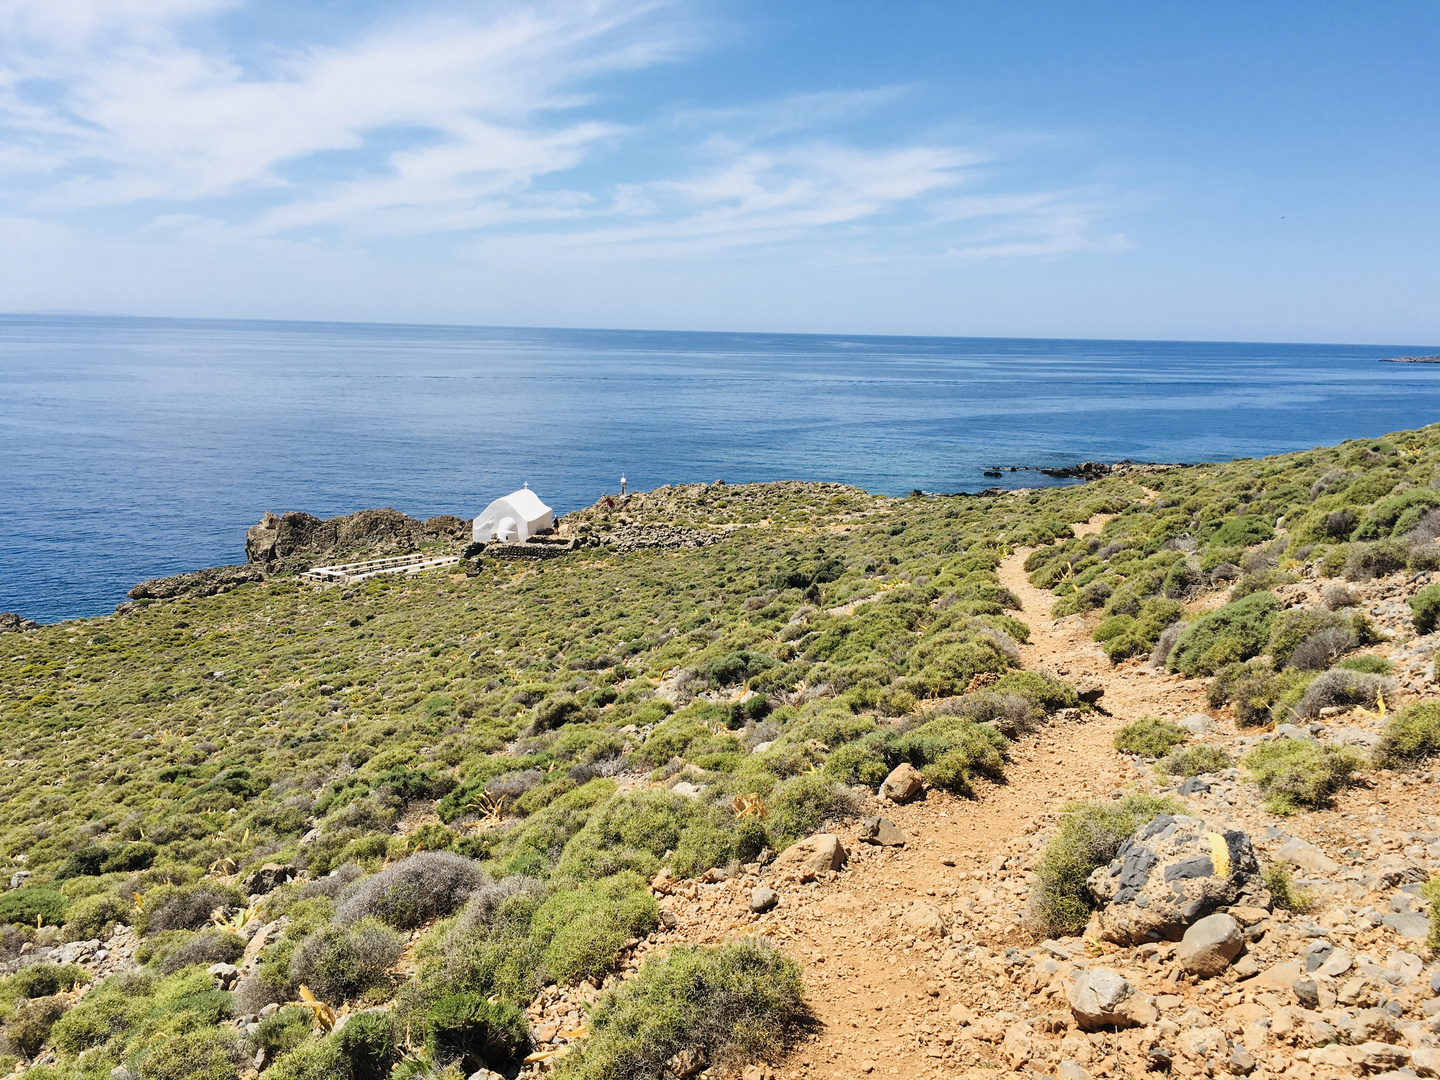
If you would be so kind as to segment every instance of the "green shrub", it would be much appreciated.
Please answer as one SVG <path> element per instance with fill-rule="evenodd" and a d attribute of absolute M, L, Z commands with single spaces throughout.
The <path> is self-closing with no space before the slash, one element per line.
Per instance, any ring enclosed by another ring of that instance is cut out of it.
<path fill-rule="evenodd" d="M 857 806 L 854 795 L 821 771 L 794 777 L 778 785 L 769 807 L 768 825 L 777 850 L 816 832 L 823 822 L 854 816 Z"/>
<path fill-rule="evenodd" d="M 1429 701 L 1412 705 L 1392 715 L 1383 729 L 1382 740 L 1377 753 L 1377 759 L 1384 767 L 1395 768 L 1411 767 L 1440 752 L 1440 701 Z"/>
<path fill-rule="evenodd" d="M 1190 677 L 1213 674 L 1225 665 L 1248 659 L 1259 654 L 1268 642 L 1271 625 L 1278 603 L 1271 592 L 1257 592 L 1197 617 L 1180 636 L 1168 658 L 1167 668 Z"/>
<path fill-rule="evenodd" d="M 1184 810 L 1172 799 L 1133 793 L 1116 802 L 1085 801 L 1068 804 L 1063 810 L 1059 832 L 1048 844 L 1035 869 L 1026 918 L 1031 929 L 1040 934 L 1076 933 L 1085 926 L 1093 906 L 1085 881 L 1094 869 L 1111 861 L 1125 840 L 1140 827 L 1162 813 L 1179 814 Z"/>
<path fill-rule="evenodd" d="M 809 1017 L 803 999 L 803 983 L 799 964 L 766 943 L 747 939 L 715 948 L 675 947 L 665 959 L 645 963 L 638 977 L 621 984 L 598 1000 L 591 1014 L 591 1034 L 557 1069 L 557 1080 L 628 1080 L 668 1075 L 667 1063 L 683 1050 L 730 1072 L 759 1060 L 773 1060 L 809 1030 Z"/>
<path fill-rule="evenodd" d="M 315 1026 L 314 1015 L 311 1010 L 289 1005 L 261 1019 L 256 1030 L 249 1038 L 253 1046 L 265 1052 L 265 1061 L 272 1064 L 280 1057 L 308 1041 Z"/>
<path fill-rule="evenodd" d="M 162 885 L 144 896 L 144 905 L 136 916 L 137 929 L 148 935 L 174 929 L 195 930 L 208 924 L 214 911 L 218 909 L 225 910 L 243 906 L 246 898 L 237 889 L 203 881 L 194 885 L 182 886 Z"/>
<path fill-rule="evenodd" d="M 1364 757 L 1351 747 L 1324 746 L 1312 741 L 1281 738 L 1262 743 L 1248 754 L 1243 763 L 1266 797 L 1265 808 L 1272 813 L 1289 814 L 1302 807 L 1317 808 L 1327 806 L 1336 792 L 1356 782 L 1356 775 L 1364 766 Z"/>
<path fill-rule="evenodd" d="M 1008 672 L 989 688 L 995 694 L 1015 694 L 1026 698 L 1047 714 L 1061 709 L 1079 707 L 1080 700 L 1074 686 L 1046 672 L 1022 670 Z"/>
<path fill-rule="evenodd" d="M 265 1080 L 352 1080 L 348 1062 L 341 1053 L 337 1040 L 333 1038 L 309 1040 L 287 1053 L 263 1073 Z"/>
<path fill-rule="evenodd" d="M 398 1056 L 396 1021 L 389 1011 L 373 1010 L 352 1014 L 343 1028 L 333 1036 L 341 1055 L 349 1065 L 350 1080 L 384 1080 L 389 1076 Z"/>
<path fill-rule="evenodd" d="M 68 899 L 58 891 L 47 886 L 27 886 L 0 894 L 0 923 L 18 924 L 31 926 L 44 925 L 54 925 L 62 922 L 68 905 Z"/>
<path fill-rule="evenodd" d="M 1409 601 L 1416 632 L 1421 635 L 1427 635 L 1433 632 L 1440 623 L 1440 585 L 1428 585 L 1417 592 Z"/>
<path fill-rule="evenodd" d="M 441 1068 L 459 1064 L 463 1076 L 483 1068 L 497 1068 L 517 1057 L 528 1041 L 529 1029 L 524 1014 L 512 1003 L 501 1001 L 492 1002 L 476 992 L 447 995 L 432 1006 L 427 1017 L 429 1033 L 428 1044 L 433 1061 Z"/>
<path fill-rule="evenodd" d="M 1393 662 L 1382 657 L 1371 655 L 1359 655 L 1344 658 L 1334 665 L 1339 669 L 1381 675 L 1388 675 L 1393 668 Z"/>
<path fill-rule="evenodd" d="M 1440 955 L 1440 874 L 1437 874 L 1422 886 L 1422 897 L 1429 901 L 1429 931 L 1426 944 L 1433 954 Z"/>
<path fill-rule="evenodd" d="M 975 722 L 966 717 L 950 715 L 931 720 L 901 737 L 895 748 L 899 755 L 921 769 L 930 784 L 961 795 L 973 795 L 973 779 L 979 774 L 998 781 L 1004 778 L 1004 748 L 1009 741 L 992 726 Z"/>
<path fill-rule="evenodd" d="M 227 1030 L 207 1027 L 178 1034 L 153 1042 L 140 1061 L 139 1080 L 236 1080 L 240 1073 L 239 1067 L 241 1056 L 234 1034 Z"/>
<path fill-rule="evenodd" d="M 1219 772 L 1234 766 L 1234 758 L 1222 748 L 1214 745 L 1201 743 L 1173 750 L 1157 764 L 1168 775 L 1188 777 Z"/>
<path fill-rule="evenodd" d="M 20 969 L 13 975 L 0 982 L 0 999 L 32 999 L 57 995 L 71 989 L 77 984 L 89 982 L 90 975 L 81 967 L 74 965 L 62 965 L 46 962 L 41 962 Z"/>
<path fill-rule="evenodd" d="M 1187 739 L 1187 732 L 1177 724 L 1154 717 L 1146 716 L 1123 726 L 1114 737 L 1113 744 L 1116 750 L 1147 758 L 1159 758 Z"/>
<path fill-rule="evenodd" d="M 1295 886 L 1288 870 L 1283 865 L 1271 863 L 1262 868 L 1262 878 L 1276 908 L 1298 914 L 1302 914 L 1310 910 L 1313 901 L 1309 893 Z"/>
<path fill-rule="evenodd" d="M 1314 677 L 1311 673 L 1288 669 L 1277 672 L 1258 659 L 1249 663 L 1228 665 L 1217 673 L 1207 692 L 1207 699 L 1211 705 L 1233 704 L 1237 724 L 1243 727 L 1267 724 L 1276 719 L 1284 720 L 1299 700 Z"/>
<path fill-rule="evenodd" d="M 63 998 L 53 996 L 26 1000 L 12 1011 L 4 1027 L 4 1038 L 10 1049 L 28 1058 L 33 1058 L 39 1054 L 49 1039 L 54 1026 L 63 1016 L 66 1004 Z"/>
<path fill-rule="evenodd" d="M 1208 539 L 1210 543 L 1229 546 L 1244 547 L 1266 542 L 1274 538 L 1275 533 L 1272 524 L 1264 518 L 1253 515 L 1240 515 L 1226 522 Z"/>
<path fill-rule="evenodd" d="M 589 884 L 582 889 L 564 889 L 551 895 L 535 912 L 530 928 L 530 939 L 541 952 L 547 978 L 564 986 L 590 977 L 597 981 L 611 969 L 628 939 L 646 936 L 658 926 L 659 910 L 643 879 L 631 870 Z"/>
<path fill-rule="evenodd" d="M 403 939 L 378 920 L 366 919 L 347 927 L 336 925 L 328 926 L 309 935 L 294 951 L 290 969 L 292 981 L 307 986 L 323 1001 L 338 1005 L 371 989 L 386 985 L 389 971 L 403 952 Z"/>
<path fill-rule="evenodd" d="M 1174 624 L 1183 616 L 1184 608 L 1178 601 L 1155 596 L 1140 606 L 1135 616 L 1115 615 L 1101 623 L 1092 636 L 1104 644 L 1106 653 L 1112 662 L 1150 653 L 1167 627 Z"/>
<path fill-rule="evenodd" d="M 1324 631 L 1337 631 L 1346 638 L 1341 651 L 1359 643 L 1349 615 L 1302 608 L 1292 608 L 1277 613 L 1273 620 L 1267 649 L 1276 668 L 1283 668 L 1290 662 L 1292 654 L 1309 639 Z M 1296 664 L 1297 667 L 1310 667 L 1310 664 Z"/>
<path fill-rule="evenodd" d="M 1323 708 L 1360 706 L 1370 709 L 1377 708 L 1380 697 L 1394 701 L 1397 688 L 1392 680 L 1368 673 L 1337 668 L 1320 674 L 1309 683 L 1294 710 L 1297 717 L 1308 718 L 1318 716 Z"/>
<path fill-rule="evenodd" d="M 131 917 L 131 905 L 127 905 L 121 898 L 111 893 L 101 893 L 74 901 L 67 909 L 64 926 L 66 937 L 74 941 L 104 938 L 117 923 L 125 921 Z"/>
<path fill-rule="evenodd" d="M 1348 581 L 1365 581 L 1375 577 L 1383 577 L 1405 568 L 1409 550 L 1401 540 L 1383 540 L 1375 543 L 1352 545 L 1346 555 L 1344 566 L 1344 574 Z"/>

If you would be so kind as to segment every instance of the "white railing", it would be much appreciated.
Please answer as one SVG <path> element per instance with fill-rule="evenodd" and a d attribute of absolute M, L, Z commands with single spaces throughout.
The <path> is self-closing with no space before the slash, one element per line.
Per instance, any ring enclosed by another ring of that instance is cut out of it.
<path fill-rule="evenodd" d="M 352 583 L 387 574 L 414 574 L 429 570 L 458 564 L 462 560 L 460 555 L 426 555 L 421 552 L 404 555 L 329 566 L 313 567 L 299 575 L 305 580 L 327 583 Z"/>

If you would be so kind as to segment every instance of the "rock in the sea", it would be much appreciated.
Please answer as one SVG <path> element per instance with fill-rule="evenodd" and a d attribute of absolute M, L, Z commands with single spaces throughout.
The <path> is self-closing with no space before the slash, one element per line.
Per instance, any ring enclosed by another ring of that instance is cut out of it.
<path fill-rule="evenodd" d="M 905 845 L 907 836 L 887 817 L 872 817 L 864 820 L 859 829 L 858 838 L 863 842 L 881 846 L 901 847 Z"/>
<path fill-rule="evenodd" d="M 779 895 L 775 890 L 764 886 L 752 890 L 749 906 L 750 912 L 761 913 L 769 911 L 777 906 L 779 902 Z"/>
<path fill-rule="evenodd" d="M 881 784 L 879 793 L 897 803 L 906 803 L 916 798 L 923 792 L 924 786 L 923 774 L 910 763 L 902 763 L 893 770 Z"/>
<path fill-rule="evenodd" d="M 1184 933 L 1176 953 L 1176 960 L 1184 971 L 1203 977 L 1212 977 L 1224 971 L 1243 949 L 1243 938 L 1240 923 L 1230 915 L 1217 913 L 1205 917 L 1192 924 Z"/>
<path fill-rule="evenodd" d="M 1161 815 L 1139 829 L 1124 843 L 1111 863 L 1093 871 L 1086 883 L 1097 903 L 1101 938 L 1131 946 L 1161 940 L 1180 940 L 1188 927 L 1221 907 L 1236 905 L 1270 908 L 1271 904 L 1249 836 L 1239 830 L 1216 831 L 1199 818 Z"/>
<path fill-rule="evenodd" d="M 790 846 L 777 857 L 774 864 L 774 871 L 782 876 L 787 874 L 814 875 L 840 869 L 848 860 L 848 853 L 838 837 L 832 834 L 815 834 Z"/>
<path fill-rule="evenodd" d="M 36 629 L 38 624 L 33 620 L 26 619 L 15 613 L 0 613 L 0 633 L 15 632 L 24 632 Z"/>
<path fill-rule="evenodd" d="M 1153 1000 L 1137 991 L 1134 985 L 1116 971 L 1099 967 L 1073 972 L 1066 984 L 1067 1000 L 1077 1023 L 1084 1031 L 1113 1026 L 1126 1027 L 1154 1023 L 1160 1015 Z"/>

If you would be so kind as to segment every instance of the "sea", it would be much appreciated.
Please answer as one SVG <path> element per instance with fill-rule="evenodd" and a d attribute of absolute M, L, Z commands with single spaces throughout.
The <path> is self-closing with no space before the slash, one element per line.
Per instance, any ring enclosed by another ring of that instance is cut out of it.
<path fill-rule="evenodd" d="M 46 623 L 110 613 L 142 579 L 244 560 L 244 532 L 267 511 L 303 510 L 322 517 L 387 506 L 420 518 L 445 513 L 470 519 L 488 503 L 526 483 L 559 512 L 590 505 L 605 493 L 690 481 L 837 480 L 888 495 L 1060 484 L 1033 469 L 1086 461 L 1200 462 L 1267 455 L 1425 425 L 1440 419 L 1440 366 L 1382 364 L 1381 357 L 1440 353 L 1436 346 L 1007 339 L 503 328 L 30 315 L 0 316 L 0 608 Z"/>

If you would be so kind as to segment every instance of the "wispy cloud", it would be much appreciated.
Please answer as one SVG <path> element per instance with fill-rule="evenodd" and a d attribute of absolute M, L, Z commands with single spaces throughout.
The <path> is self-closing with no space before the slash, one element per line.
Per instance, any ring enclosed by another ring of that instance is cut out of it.
<path fill-rule="evenodd" d="M 456 235 L 469 243 L 530 232 L 565 247 L 608 248 L 625 257 L 655 257 L 851 235 L 875 238 L 892 228 L 915 244 L 917 222 L 928 228 L 923 254 L 973 258 L 1052 254 L 1117 243 L 1096 229 L 1104 201 L 1057 192 L 970 193 L 987 152 L 934 139 L 899 140 L 883 145 L 845 136 L 848 121 L 924 90 L 892 86 L 797 94 L 778 100 L 664 112 L 639 125 L 606 118 L 603 77 L 677 61 L 698 46 L 689 7 L 660 0 L 602 0 L 414 9 L 325 43 L 250 43 L 243 56 L 214 26 L 245 6 L 241 0 L 0 0 L 0 174 L 8 191 L 0 212 L 46 219 L 110 208 L 137 209 L 155 227 L 218 243 L 281 239 L 362 243 L 369 237 Z M 645 155 L 648 174 L 623 179 L 625 146 L 662 138 L 665 153 Z M 586 179 L 586 166 L 607 155 L 621 160 L 604 181 Z"/>

